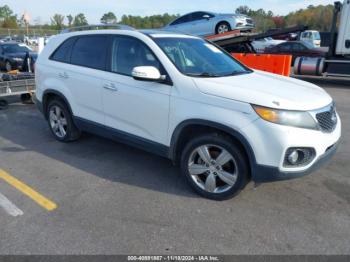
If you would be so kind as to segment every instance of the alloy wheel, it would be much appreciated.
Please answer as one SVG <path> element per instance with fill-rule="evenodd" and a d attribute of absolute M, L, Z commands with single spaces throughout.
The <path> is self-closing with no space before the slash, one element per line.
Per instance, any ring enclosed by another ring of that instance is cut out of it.
<path fill-rule="evenodd" d="M 226 150 L 222 147 L 217 145 L 203 145 L 196 148 L 191 154 L 188 163 L 188 171 L 192 179 L 198 187 L 210 193 L 222 193 L 227 191 L 231 189 L 236 183 L 238 175 L 238 170 L 236 161 L 232 155 Z"/>
<path fill-rule="evenodd" d="M 60 138 L 64 138 L 66 136 L 67 132 L 67 120 L 62 109 L 59 106 L 55 105 L 51 107 L 49 113 L 49 119 L 51 128 L 53 132 L 56 136 Z"/>
<path fill-rule="evenodd" d="M 229 29 L 228 25 L 224 24 L 220 24 L 222 25 L 219 25 L 218 29 L 218 33 L 221 34 L 225 33 L 229 31 Z"/>

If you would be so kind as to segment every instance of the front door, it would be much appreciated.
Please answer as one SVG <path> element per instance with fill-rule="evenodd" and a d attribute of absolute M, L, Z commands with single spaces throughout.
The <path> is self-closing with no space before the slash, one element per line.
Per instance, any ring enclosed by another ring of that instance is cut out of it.
<path fill-rule="evenodd" d="M 106 125 L 111 128 L 131 134 L 140 138 L 153 141 L 162 144 L 166 144 L 167 138 L 169 107 L 171 86 L 166 84 L 161 83 L 135 80 L 131 75 L 133 68 L 137 66 L 153 66 L 159 69 L 162 74 L 166 74 L 162 66 L 151 50 L 141 41 L 135 38 L 124 36 L 114 36 L 111 42 L 111 53 L 110 72 L 106 72 L 103 81 L 103 100 Z"/>

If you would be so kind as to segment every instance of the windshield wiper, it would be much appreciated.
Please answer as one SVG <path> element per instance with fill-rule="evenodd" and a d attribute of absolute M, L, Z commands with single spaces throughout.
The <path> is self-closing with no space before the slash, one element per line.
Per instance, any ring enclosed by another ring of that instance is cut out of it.
<path fill-rule="evenodd" d="M 221 77 L 221 75 L 213 74 L 211 74 L 207 72 L 204 72 L 202 73 L 197 74 L 193 73 L 187 73 L 187 75 L 197 77 Z"/>
<path fill-rule="evenodd" d="M 253 71 L 234 71 L 228 74 L 222 76 L 233 76 L 238 75 L 251 73 Z"/>

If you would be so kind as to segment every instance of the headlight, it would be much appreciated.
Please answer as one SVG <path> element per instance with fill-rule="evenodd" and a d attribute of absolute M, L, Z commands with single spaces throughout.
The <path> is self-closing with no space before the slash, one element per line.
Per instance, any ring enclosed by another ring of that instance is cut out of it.
<path fill-rule="evenodd" d="M 263 119 L 270 122 L 282 125 L 318 130 L 319 128 L 318 124 L 308 112 L 301 111 L 281 110 L 264 107 L 260 106 L 252 105 L 256 113 Z"/>

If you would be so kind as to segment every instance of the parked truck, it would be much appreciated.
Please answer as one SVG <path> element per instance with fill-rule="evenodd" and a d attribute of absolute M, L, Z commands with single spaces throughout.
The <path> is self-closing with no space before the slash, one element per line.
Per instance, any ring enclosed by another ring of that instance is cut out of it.
<path fill-rule="evenodd" d="M 333 18 L 331 28 L 331 41 L 329 50 L 325 57 L 318 57 L 314 58 L 308 57 L 298 57 L 295 62 L 294 67 L 294 74 L 299 75 L 329 76 L 344 77 L 350 77 L 350 0 L 345 0 L 343 3 L 335 1 Z M 340 13 L 339 26 L 337 29 L 338 17 Z"/>

